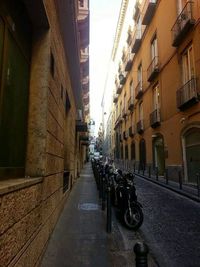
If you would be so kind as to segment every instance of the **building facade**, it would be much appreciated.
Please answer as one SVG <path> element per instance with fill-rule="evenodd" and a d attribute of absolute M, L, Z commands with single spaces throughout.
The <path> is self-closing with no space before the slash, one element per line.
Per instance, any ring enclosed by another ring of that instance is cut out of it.
<path fill-rule="evenodd" d="M 34 1 L 10 0 L 0 3 L 0 148 L 0 266 L 38 266 L 50 236 L 65 202 L 85 160 L 88 142 L 86 122 L 89 116 L 88 104 L 89 100 L 85 95 L 89 92 L 89 66 L 88 62 L 89 52 L 89 1 L 58 1 L 50 0 L 44 1 L 38 0 Z"/>
<path fill-rule="evenodd" d="M 178 181 L 180 173 L 185 183 L 196 184 L 196 175 L 200 170 L 200 105 L 199 101 L 200 87 L 199 81 L 200 69 L 200 1 L 189 1 L 179 0 L 175 1 L 153 0 L 136 1 L 129 29 L 127 33 L 127 39 L 123 41 L 126 45 L 122 53 L 121 59 L 115 81 L 114 104 L 115 123 L 114 127 L 115 133 L 115 158 L 131 161 L 137 168 L 146 170 L 150 167 L 160 175 L 164 175 L 166 168 L 170 179 Z"/>

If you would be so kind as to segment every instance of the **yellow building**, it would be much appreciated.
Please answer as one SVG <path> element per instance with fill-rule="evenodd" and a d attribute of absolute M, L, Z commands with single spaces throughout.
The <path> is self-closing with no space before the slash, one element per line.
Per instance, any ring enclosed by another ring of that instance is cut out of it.
<path fill-rule="evenodd" d="M 89 1 L 68 1 L 40 0 L 28 1 L 4 0 L 0 4 L 0 145 L 0 266 L 38 266 L 52 231 L 75 180 L 86 157 L 86 148 L 88 144 L 86 120 L 90 110 L 83 105 L 88 105 L 89 99 L 85 96 L 89 89 L 89 71 L 88 60 L 89 52 L 88 48 L 89 42 Z"/>
<path fill-rule="evenodd" d="M 157 170 L 163 176 L 166 168 L 170 179 L 177 180 L 180 170 L 186 183 L 196 183 L 196 173 L 200 171 L 200 106 L 199 102 L 200 96 L 200 86 L 199 82 L 200 70 L 200 0 L 190 1 L 179 0 L 175 1 L 153 0 L 137 1 L 133 13 L 133 21 L 129 23 L 135 27 L 127 33 L 127 43 L 126 48 L 123 52 L 116 81 L 116 92 L 118 96 L 114 98 L 116 111 L 115 128 L 115 157 L 130 160 L 136 163 L 136 168 L 147 169 L 150 165 L 153 170 Z"/>

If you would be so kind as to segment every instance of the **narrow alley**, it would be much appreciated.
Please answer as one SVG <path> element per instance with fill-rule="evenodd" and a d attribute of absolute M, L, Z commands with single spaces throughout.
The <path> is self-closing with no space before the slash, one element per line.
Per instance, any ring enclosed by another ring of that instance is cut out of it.
<path fill-rule="evenodd" d="M 99 199 L 95 181 L 92 172 L 91 165 L 87 164 L 72 191 L 51 237 L 50 241 L 42 262 L 41 267 L 95 267 L 135 267 L 135 256 L 133 250 L 134 244 L 142 239 L 139 233 L 128 230 L 121 225 L 116 218 L 113 209 L 112 224 L 112 233 L 108 234 L 106 231 L 106 212 L 101 210 L 100 200 Z M 149 254 L 148 267 L 157 267 L 157 265 L 151 256 Z"/>

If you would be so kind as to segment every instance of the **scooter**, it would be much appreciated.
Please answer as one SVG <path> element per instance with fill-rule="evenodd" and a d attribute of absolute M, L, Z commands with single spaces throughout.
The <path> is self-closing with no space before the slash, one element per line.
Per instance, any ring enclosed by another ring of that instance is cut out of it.
<path fill-rule="evenodd" d="M 142 205 L 138 202 L 134 182 L 134 175 L 131 173 L 123 173 L 118 171 L 118 173 L 113 176 L 115 180 L 116 185 L 115 186 L 116 205 L 119 209 L 121 213 L 123 220 L 125 224 L 129 229 L 136 230 L 141 226 L 143 222 L 143 218 Z"/>

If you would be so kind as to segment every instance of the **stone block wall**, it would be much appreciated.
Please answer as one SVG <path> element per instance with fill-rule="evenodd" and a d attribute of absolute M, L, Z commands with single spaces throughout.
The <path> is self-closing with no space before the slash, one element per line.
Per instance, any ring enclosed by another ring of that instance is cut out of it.
<path fill-rule="evenodd" d="M 82 159 L 77 159 L 81 154 L 77 145 L 75 126 L 76 114 L 76 107 L 71 85 L 69 73 L 69 68 L 64 51 L 56 11 L 55 5 L 53 0 L 45 0 L 44 4 L 49 23 L 49 29 L 35 29 L 33 34 L 32 55 L 30 74 L 30 88 L 29 105 L 28 128 L 28 137 L 26 161 L 26 176 L 21 184 L 14 179 L 10 182 L 12 186 L 2 189 L 0 182 L 0 267 L 27 267 L 38 266 L 46 247 L 52 231 L 54 227 L 65 202 L 70 192 L 70 188 L 75 180 L 77 173 L 77 161 L 82 162 Z M 67 191 L 63 194 L 63 175 L 65 169 L 70 172 L 70 183 Z M 51 64 L 51 55 L 54 59 L 54 72 L 52 75 Z M 66 110 L 66 95 L 70 103 L 70 109 Z"/>

